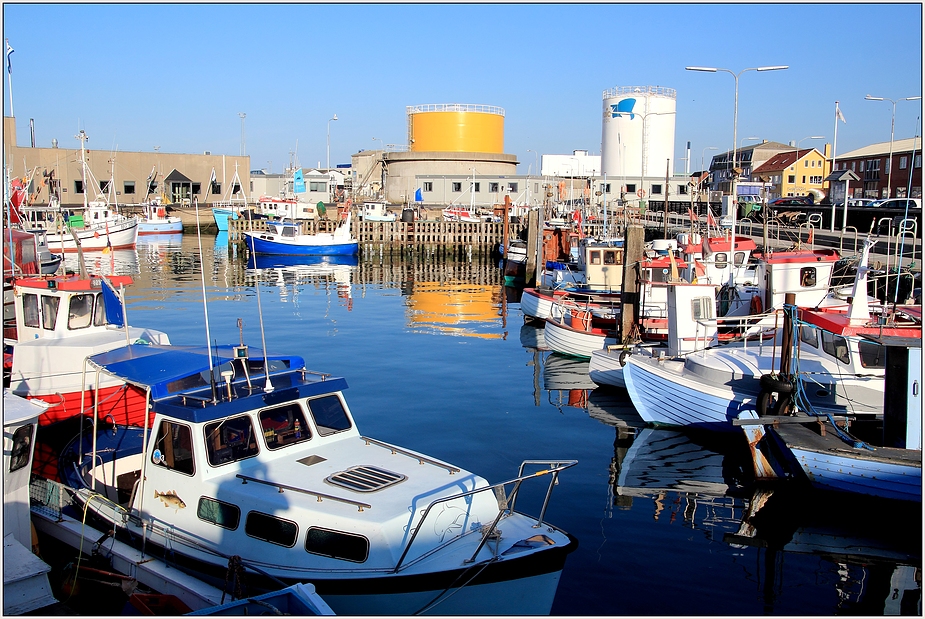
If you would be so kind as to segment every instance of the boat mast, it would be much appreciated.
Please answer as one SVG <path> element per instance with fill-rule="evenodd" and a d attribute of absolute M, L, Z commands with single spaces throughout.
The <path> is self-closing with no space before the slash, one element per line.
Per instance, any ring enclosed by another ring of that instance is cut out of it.
<path fill-rule="evenodd" d="M 85 142 L 89 139 L 83 128 L 75 138 L 81 141 L 81 166 L 83 193 L 84 210 L 88 210 L 87 187 L 87 168 L 85 154 Z"/>

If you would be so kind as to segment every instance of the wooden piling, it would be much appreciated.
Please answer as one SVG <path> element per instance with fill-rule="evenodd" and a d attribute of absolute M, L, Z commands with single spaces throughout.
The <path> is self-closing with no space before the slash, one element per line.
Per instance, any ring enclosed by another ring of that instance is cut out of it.
<path fill-rule="evenodd" d="M 624 267 L 621 294 L 621 339 L 624 344 L 629 343 L 634 334 L 633 326 L 636 322 L 639 300 L 638 286 L 639 262 L 644 258 L 645 230 L 642 225 L 630 224 L 626 230 L 624 249 Z"/>

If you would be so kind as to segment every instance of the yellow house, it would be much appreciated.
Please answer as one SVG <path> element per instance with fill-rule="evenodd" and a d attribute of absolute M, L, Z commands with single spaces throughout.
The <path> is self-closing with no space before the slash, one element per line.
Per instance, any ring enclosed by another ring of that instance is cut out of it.
<path fill-rule="evenodd" d="M 829 184 L 823 181 L 828 176 L 831 164 L 827 155 L 829 148 L 827 144 L 825 155 L 814 148 L 785 152 L 774 156 L 752 171 L 752 179 L 760 178 L 771 184 L 768 194 L 769 198 L 812 195 L 818 200 L 824 196 Z"/>

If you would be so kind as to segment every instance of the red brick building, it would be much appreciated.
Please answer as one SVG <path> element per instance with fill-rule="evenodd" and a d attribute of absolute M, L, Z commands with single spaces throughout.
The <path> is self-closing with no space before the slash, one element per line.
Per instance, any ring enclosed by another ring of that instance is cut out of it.
<path fill-rule="evenodd" d="M 922 198 L 922 139 L 918 137 L 894 140 L 892 144 L 892 159 L 890 163 L 890 142 L 877 143 L 842 154 L 836 154 L 835 170 L 852 170 L 860 177 L 860 181 L 853 181 L 848 185 L 848 198 L 873 198 L 902 197 Z"/>

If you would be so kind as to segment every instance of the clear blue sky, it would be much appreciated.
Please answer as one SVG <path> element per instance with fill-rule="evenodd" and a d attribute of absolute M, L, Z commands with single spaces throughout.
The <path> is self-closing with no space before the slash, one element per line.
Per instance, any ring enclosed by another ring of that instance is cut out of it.
<path fill-rule="evenodd" d="M 505 108 L 505 152 L 518 156 L 524 174 L 535 154 L 570 154 L 575 148 L 601 154 L 603 90 L 617 86 L 663 86 L 677 89 L 676 159 L 683 158 L 690 140 L 694 170 L 705 147 L 732 148 L 735 79 L 728 73 L 685 72 L 684 66 L 712 66 L 734 70 L 769 65 L 790 65 L 788 71 L 746 72 L 739 77 L 738 135 L 787 142 L 819 134 L 833 142 L 836 99 L 847 121 L 838 127 L 838 153 L 890 139 L 891 103 L 864 101 L 865 94 L 896 99 L 922 94 L 922 7 L 920 3 L 818 4 L 294 4 L 3 4 L 3 33 L 12 47 L 12 92 L 20 145 L 29 145 L 29 118 L 34 119 L 36 145 L 75 148 L 78 129 L 88 132 L 90 149 L 145 151 L 240 154 L 242 112 L 246 113 L 245 141 L 252 168 L 270 167 L 280 173 L 296 146 L 302 166 L 325 165 L 329 118 L 331 164 L 347 163 L 352 153 L 385 143 L 406 144 L 406 105 L 439 103 L 486 104 Z M 896 139 L 920 135 L 921 100 L 896 104 Z M 9 115 L 9 83 L 4 75 L 3 107 Z M 803 140 L 802 147 L 822 146 L 824 140 Z"/>

